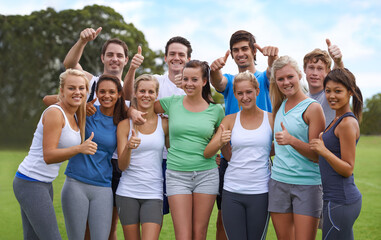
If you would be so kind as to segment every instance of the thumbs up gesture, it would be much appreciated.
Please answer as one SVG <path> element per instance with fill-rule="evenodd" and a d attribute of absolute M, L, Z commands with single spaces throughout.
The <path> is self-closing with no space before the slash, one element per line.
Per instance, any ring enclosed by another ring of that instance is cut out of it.
<path fill-rule="evenodd" d="M 283 124 L 283 122 L 281 122 L 281 125 L 282 131 L 276 132 L 275 135 L 275 139 L 279 145 L 290 145 L 290 144 L 292 140 L 292 135 L 290 135 L 286 128 Z"/>
<path fill-rule="evenodd" d="M 139 44 L 138 49 L 138 51 L 137 52 L 132 59 L 130 64 L 131 68 L 136 69 L 140 67 L 144 60 L 144 56 L 142 54 L 142 48 Z"/>
<path fill-rule="evenodd" d="M 310 145 L 310 149 L 314 151 L 318 154 L 321 155 L 322 152 L 324 151 L 325 147 L 322 137 L 323 133 L 322 131 L 319 135 L 319 138 L 312 139 L 309 144 Z"/>
<path fill-rule="evenodd" d="M 277 58 L 278 60 L 278 55 L 279 49 L 277 47 L 273 46 L 267 46 L 262 48 L 256 43 L 254 43 L 255 48 L 260 52 L 264 55 L 262 56 L 267 56 L 268 58 L 268 66 L 271 67 L 273 63 Z"/>
<path fill-rule="evenodd" d="M 220 124 L 220 128 L 219 126 L 221 132 L 221 136 L 220 140 L 221 146 L 223 146 L 230 141 L 231 137 L 231 130 L 229 130 L 225 129 L 224 125 L 222 124 Z"/>
<path fill-rule="evenodd" d="M 92 116 L 97 111 L 95 107 L 94 106 L 95 101 L 96 103 L 97 98 L 95 98 L 91 101 L 86 103 L 86 115 L 88 116 Z"/>
<path fill-rule="evenodd" d="M 102 29 L 102 27 L 100 27 L 96 30 L 95 30 L 92 28 L 87 28 L 83 30 L 80 34 L 80 40 L 86 43 L 90 41 L 92 41 L 98 36 Z"/>
<path fill-rule="evenodd" d="M 326 39 L 327 47 L 328 47 L 328 51 L 330 56 L 333 60 L 337 67 L 342 68 L 344 67 L 344 65 L 342 61 L 342 54 L 340 48 L 336 45 L 332 45 L 330 39 Z"/>
<path fill-rule="evenodd" d="M 136 133 L 134 129 L 131 130 L 131 134 L 130 138 L 127 143 L 127 147 L 130 149 L 135 149 L 140 145 L 141 139 L 137 137 Z"/>
<path fill-rule="evenodd" d="M 96 153 L 97 149 L 97 144 L 91 140 L 94 138 L 94 132 L 92 132 L 90 137 L 80 145 L 80 153 L 91 155 L 94 155 Z"/>
<path fill-rule="evenodd" d="M 228 50 L 223 57 L 219 58 L 214 61 L 213 62 L 210 67 L 211 71 L 217 71 L 223 68 L 225 65 L 230 54 L 230 50 Z"/>

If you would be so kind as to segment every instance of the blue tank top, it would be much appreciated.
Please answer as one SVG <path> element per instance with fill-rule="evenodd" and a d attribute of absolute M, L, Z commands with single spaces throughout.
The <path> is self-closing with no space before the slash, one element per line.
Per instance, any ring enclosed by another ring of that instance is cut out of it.
<path fill-rule="evenodd" d="M 337 173 L 323 157 L 319 155 L 319 165 L 321 174 L 323 190 L 323 199 L 325 200 L 343 204 L 351 204 L 355 202 L 361 198 L 361 194 L 354 182 L 354 178 L 353 174 L 349 177 L 345 177 Z M 333 153 L 336 156 L 341 159 L 341 155 L 340 142 L 334 133 L 335 129 L 344 117 L 352 117 L 356 118 L 352 112 L 347 112 L 340 117 L 334 124 L 330 129 L 323 133 L 322 138 L 327 149 Z M 358 138 L 356 142 L 357 145 Z"/>

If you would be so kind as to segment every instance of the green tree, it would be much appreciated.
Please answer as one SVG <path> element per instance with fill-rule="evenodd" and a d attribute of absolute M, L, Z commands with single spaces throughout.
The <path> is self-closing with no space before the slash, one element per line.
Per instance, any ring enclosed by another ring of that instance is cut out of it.
<path fill-rule="evenodd" d="M 366 100 L 364 109 L 362 121 L 360 126 L 361 128 L 361 134 L 370 135 L 380 135 L 381 133 L 381 93 L 379 93 Z"/>
<path fill-rule="evenodd" d="M 103 72 L 103 66 L 100 59 L 101 47 L 107 39 L 116 37 L 126 42 L 129 48 L 129 54 L 130 60 L 137 51 L 138 45 L 142 46 L 145 59 L 137 74 L 148 73 L 156 73 L 160 74 L 164 72 L 163 61 L 163 53 L 159 51 L 154 51 L 149 48 L 143 33 L 134 27 L 132 23 L 126 23 L 121 15 L 109 7 L 93 5 L 80 10 L 66 10 L 58 12 L 51 8 L 45 10 L 37 11 L 25 16 L 17 15 L 8 16 L 0 15 L 0 95 L 2 99 L 0 103 L 0 113 L 2 117 L 0 128 L 0 146 L 13 145 L 25 146 L 29 144 L 41 113 L 44 108 L 42 101 L 43 96 L 56 93 L 58 88 L 58 76 L 64 69 L 62 62 L 66 54 L 79 37 L 80 32 L 87 27 L 97 28 L 102 25 L 103 30 L 96 40 L 91 42 L 87 45 L 80 62 L 83 68 L 94 74 L 99 74 Z M 125 69 L 125 73 L 128 69 L 129 65 Z"/>

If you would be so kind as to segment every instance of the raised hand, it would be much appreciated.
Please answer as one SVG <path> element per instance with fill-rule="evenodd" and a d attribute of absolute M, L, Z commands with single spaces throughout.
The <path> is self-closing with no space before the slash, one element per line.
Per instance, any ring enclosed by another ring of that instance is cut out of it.
<path fill-rule="evenodd" d="M 279 58 L 278 54 L 279 50 L 277 47 L 273 46 L 267 46 L 262 48 L 256 43 L 254 43 L 255 48 L 260 52 L 264 55 L 262 56 L 267 56 L 268 58 L 268 66 L 271 67 L 274 61 Z"/>
<path fill-rule="evenodd" d="M 275 139 L 279 145 L 290 145 L 292 138 L 292 137 L 288 132 L 284 125 L 283 126 L 283 122 L 281 122 L 281 125 L 282 131 L 276 132 L 275 135 Z"/>
<path fill-rule="evenodd" d="M 97 149 L 97 144 L 91 140 L 94 138 L 94 132 L 92 132 L 90 137 L 80 145 L 80 152 L 84 154 L 93 155 L 96 153 Z"/>
<path fill-rule="evenodd" d="M 131 63 L 131 68 L 136 69 L 140 67 L 144 60 L 144 56 L 142 54 L 142 47 L 140 46 L 138 46 L 138 50 L 137 52 L 132 59 L 130 65 Z"/>
<path fill-rule="evenodd" d="M 230 141 L 231 137 L 231 130 L 226 130 L 223 124 L 220 124 L 219 129 L 220 127 L 221 132 L 221 136 L 220 141 L 222 146 L 223 146 Z"/>
<path fill-rule="evenodd" d="M 87 43 L 87 42 L 92 41 L 98 36 L 102 29 L 102 27 L 100 27 L 96 30 L 95 30 L 92 28 L 87 28 L 83 30 L 80 34 L 80 40 Z"/>
<path fill-rule="evenodd" d="M 322 137 L 323 133 L 322 131 L 319 135 L 319 138 L 313 139 L 311 140 L 309 144 L 310 144 L 310 149 L 314 151 L 318 154 L 320 155 L 325 149 L 325 147 Z"/>
<path fill-rule="evenodd" d="M 175 75 L 174 81 L 175 85 L 179 88 L 182 88 L 182 73 Z"/>
<path fill-rule="evenodd" d="M 225 65 L 230 54 L 230 50 L 228 50 L 223 57 L 219 58 L 214 61 L 213 62 L 210 67 L 211 71 L 217 71 L 223 68 Z"/>
<path fill-rule="evenodd" d="M 86 115 L 88 116 L 92 116 L 97 111 L 95 107 L 94 108 L 94 104 L 97 99 L 98 98 L 95 98 L 91 101 L 86 103 Z"/>
<path fill-rule="evenodd" d="M 332 45 L 330 40 L 328 39 L 326 39 L 327 47 L 328 47 L 328 51 L 330 56 L 333 60 L 336 65 L 341 68 L 345 66 L 343 66 L 342 58 L 342 54 L 340 48 L 336 45 Z"/>
<path fill-rule="evenodd" d="M 127 143 L 127 147 L 131 149 L 135 149 L 140 145 L 141 141 L 141 139 L 137 137 L 136 133 L 134 129 L 131 130 L 131 134 L 130 138 Z"/>

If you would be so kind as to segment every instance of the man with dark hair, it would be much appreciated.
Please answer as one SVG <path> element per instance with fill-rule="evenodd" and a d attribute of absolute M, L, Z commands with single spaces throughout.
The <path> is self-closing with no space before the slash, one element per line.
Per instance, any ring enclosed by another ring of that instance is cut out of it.
<path fill-rule="evenodd" d="M 223 94 L 225 102 L 225 114 L 227 115 L 235 113 L 239 111 L 238 102 L 234 95 L 233 88 L 233 82 L 235 75 L 229 74 L 222 74 L 221 70 L 224 66 L 230 54 L 237 65 L 239 73 L 249 70 L 255 76 L 258 81 L 260 90 L 256 100 L 257 106 L 265 111 L 271 112 L 272 108 L 269 95 L 269 81 L 272 63 L 278 58 L 278 47 L 269 46 L 262 48 L 256 43 L 255 38 L 251 33 L 243 30 L 240 30 L 232 34 L 230 41 L 230 50 L 226 52 L 225 56 L 217 59 L 211 64 L 211 83 L 218 92 Z M 217 198 L 217 206 L 219 210 L 217 221 L 217 239 L 226 239 L 221 218 L 221 204 L 224 174 L 228 165 L 227 161 L 222 155 L 221 157 L 219 170 L 220 172 L 220 194 Z M 266 71 L 262 72 L 255 69 L 257 49 L 264 55 L 268 57 L 268 67 Z M 224 153 L 226 158 L 229 159 L 230 155 L 229 151 Z"/>
<path fill-rule="evenodd" d="M 192 50 L 190 42 L 186 39 L 182 37 L 178 36 L 172 38 L 166 43 L 165 50 L 165 55 L 164 60 L 168 67 L 168 73 L 161 75 L 155 75 L 159 83 L 159 88 L 158 99 L 174 95 L 185 95 L 185 93 L 181 86 L 182 76 L 182 71 L 186 63 L 190 61 Z M 145 58 L 142 56 L 140 51 L 132 59 L 129 71 L 130 75 L 126 76 L 124 84 L 124 89 L 133 89 L 134 83 L 134 78 L 136 69 L 141 65 Z M 164 185 L 163 210 L 163 214 L 169 214 L 169 207 L 168 200 L 166 196 L 166 188 L 165 175 L 166 167 L 167 149 L 163 153 L 163 171 Z M 127 93 L 126 96 L 132 99 L 132 96 Z"/>

